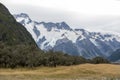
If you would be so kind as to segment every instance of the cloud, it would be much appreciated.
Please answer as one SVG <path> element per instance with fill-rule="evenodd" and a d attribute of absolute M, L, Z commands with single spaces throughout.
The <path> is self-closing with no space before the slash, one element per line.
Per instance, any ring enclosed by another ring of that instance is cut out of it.
<path fill-rule="evenodd" d="M 120 15 L 120 8 L 119 10 L 120 6 L 120 2 L 119 2 L 115 0 L 2 0 L 3 3 L 9 4 L 13 4 L 14 6 L 14 4 L 18 5 L 16 4 L 24 5 L 28 5 L 41 7 L 50 8 L 61 10 L 69 11 L 73 11 L 79 13 L 81 13 L 89 15 L 105 15 L 103 14 L 109 15 L 107 14 L 112 15 Z"/>
<path fill-rule="evenodd" d="M 83 28 L 92 31 L 108 31 L 119 32 L 120 34 L 120 28 L 119 24 L 120 18 L 120 4 L 118 1 L 112 0 L 28 0 L 8 0 L 4 0 L 0 1 L 3 2 L 8 8 L 12 14 L 20 13 L 23 12 L 29 14 L 30 17 L 34 20 L 40 21 L 53 22 L 60 22 L 64 21 L 68 23 L 72 28 Z"/>

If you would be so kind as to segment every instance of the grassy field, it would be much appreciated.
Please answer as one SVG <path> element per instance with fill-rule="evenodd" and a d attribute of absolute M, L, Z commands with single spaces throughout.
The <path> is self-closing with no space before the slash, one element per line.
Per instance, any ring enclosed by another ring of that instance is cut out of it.
<path fill-rule="evenodd" d="M 9 69 L 0 69 L 0 80 L 120 80 L 120 65 L 106 64 L 96 64 L 98 65 L 92 64 L 80 64 L 82 65 L 70 66 L 59 66 L 55 68 L 49 67 L 39 67 L 32 69 L 25 68 Z"/>

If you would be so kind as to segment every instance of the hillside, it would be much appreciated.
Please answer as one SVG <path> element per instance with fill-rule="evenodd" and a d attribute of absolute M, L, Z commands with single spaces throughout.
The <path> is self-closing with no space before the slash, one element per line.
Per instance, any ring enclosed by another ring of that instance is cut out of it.
<path fill-rule="evenodd" d="M 120 65 L 104 64 L 100 64 L 96 65 L 92 64 L 80 64 L 82 65 L 72 66 L 60 66 L 55 68 L 47 67 L 41 67 L 30 69 L 26 68 L 28 69 L 23 68 L 13 69 L 0 69 L 0 80 L 119 80 L 120 78 Z"/>
<path fill-rule="evenodd" d="M 7 45 L 15 45 L 22 44 L 26 45 L 24 44 L 29 45 L 36 45 L 34 41 L 31 36 L 27 31 L 21 24 L 17 23 L 13 16 L 11 15 L 6 7 L 0 3 L 0 43 L 3 43 Z"/>
<path fill-rule="evenodd" d="M 16 21 L 13 16 L 9 13 L 8 9 L 2 4 L 0 2 L 0 67 L 13 67 L 13 68 L 19 65 L 16 64 L 19 64 L 25 66 L 24 64 L 26 61 L 28 66 L 28 60 L 30 61 L 29 64 L 29 65 L 31 64 L 32 66 L 31 62 L 32 62 L 30 58 L 34 57 L 41 53 L 40 49 L 38 48 L 32 37 L 29 33 L 22 25 L 17 22 Z"/>

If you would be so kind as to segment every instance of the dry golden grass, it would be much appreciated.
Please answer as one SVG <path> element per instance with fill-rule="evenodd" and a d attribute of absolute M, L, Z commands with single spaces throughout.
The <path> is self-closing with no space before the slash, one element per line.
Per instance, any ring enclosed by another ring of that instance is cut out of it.
<path fill-rule="evenodd" d="M 92 64 L 80 64 L 82 65 L 70 66 L 59 66 L 55 68 L 47 67 L 39 67 L 32 69 L 23 68 L 11 69 L 0 69 L 0 80 L 47 80 L 49 79 L 54 80 L 62 80 L 60 79 L 71 80 L 77 79 L 80 80 L 78 79 L 87 80 L 91 79 L 89 80 L 99 79 L 101 80 L 101 78 L 112 78 L 109 80 L 113 79 L 113 80 L 117 78 L 119 80 L 120 80 L 120 65 L 106 64 L 96 64 L 98 65 Z"/>

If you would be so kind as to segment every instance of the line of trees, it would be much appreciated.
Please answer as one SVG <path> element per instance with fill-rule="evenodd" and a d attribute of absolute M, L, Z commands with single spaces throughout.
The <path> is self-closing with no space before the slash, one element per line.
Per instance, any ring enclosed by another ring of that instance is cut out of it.
<path fill-rule="evenodd" d="M 4 44 L 0 44 L 0 67 L 9 68 L 24 67 L 30 67 L 45 66 L 52 66 L 50 67 L 62 66 L 60 65 L 65 66 L 74 65 L 86 63 L 92 63 L 96 64 L 101 63 L 109 63 L 109 61 L 105 59 L 104 59 L 101 57 L 97 57 L 90 60 L 89 58 L 89 60 L 84 58 L 80 56 L 73 56 L 66 54 L 65 54 L 61 52 L 55 52 L 51 50 L 52 51 L 45 52 L 41 50 L 36 49 L 36 51 L 34 46 L 30 46 L 26 47 L 26 45 L 8 46 L 4 46 Z"/>

